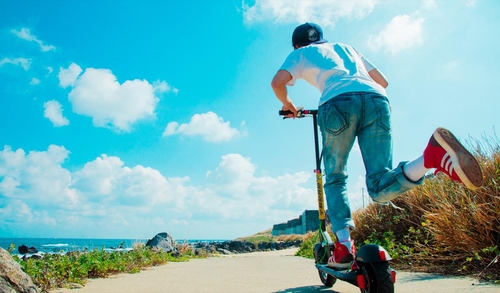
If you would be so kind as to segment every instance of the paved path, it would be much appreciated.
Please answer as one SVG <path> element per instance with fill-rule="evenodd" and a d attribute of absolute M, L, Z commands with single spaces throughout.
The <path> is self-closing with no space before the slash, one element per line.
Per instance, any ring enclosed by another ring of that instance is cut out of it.
<path fill-rule="evenodd" d="M 290 292 L 303 293 L 318 292 L 341 293 L 360 293 L 359 288 L 339 280 L 330 288 L 322 286 L 313 260 L 294 256 L 296 249 L 288 249 L 283 251 L 260 252 L 202 259 L 197 259 L 182 263 L 170 263 L 142 271 L 137 274 L 123 274 L 104 279 L 92 279 L 81 289 L 56 289 L 50 293 L 85 293 L 89 292 L 118 293 L 164 293 L 173 292 L 177 293 L 190 292 L 196 293 L 211 292 L 223 293 L 246 292 Z M 500 293 L 500 286 L 481 284 L 472 279 L 440 277 L 429 274 L 398 272 L 395 292 L 416 293 L 444 293 L 460 293 L 464 292 L 485 293 Z"/>

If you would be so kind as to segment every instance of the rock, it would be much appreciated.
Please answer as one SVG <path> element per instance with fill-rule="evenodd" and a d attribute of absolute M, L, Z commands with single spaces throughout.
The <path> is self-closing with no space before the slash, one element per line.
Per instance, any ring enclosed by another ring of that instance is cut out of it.
<path fill-rule="evenodd" d="M 27 246 L 23 244 L 24 245 L 19 246 L 18 248 L 18 252 L 21 254 L 27 254 L 28 252 L 28 248 Z"/>
<path fill-rule="evenodd" d="M 38 252 L 38 250 L 34 247 L 29 247 L 29 248 L 25 245 L 24 244 L 18 247 L 18 252 L 21 254 L 29 254 L 27 253 L 33 254 Z"/>
<path fill-rule="evenodd" d="M 168 233 L 164 232 L 160 233 L 159 233 L 153 238 L 148 240 L 146 244 L 146 247 L 148 247 L 166 252 L 171 252 L 176 254 L 179 253 L 177 248 L 175 247 L 173 239 Z"/>
<path fill-rule="evenodd" d="M 217 249 L 218 252 L 223 254 L 228 255 L 232 254 L 231 251 L 221 248 Z"/>
<path fill-rule="evenodd" d="M 22 269 L 19 263 L 15 262 L 9 252 L 2 248 L 0 248 L 0 292 L 11 293 L 37 293 L 41 292 L 39 288 L 37 288 L 31 279 Z"/>
<path fill-rule="evenodd" d="M 285 249 L 292 247 L 298 247 L 302 244 L 302 240 L 289 241 L 273 242 L 261 242 L 256 245 L 253 243 L 247 241 L 233 240 L 228 241 L 202 242 L 198 242 L 191 244 L 195 250 L 195 254 L 214 254 L 218 253 L 225 254 L 233 254 L 246 253 L 258 251 L 280 250 Z M 204 253 L 200 251 L 206 251 Z"/>

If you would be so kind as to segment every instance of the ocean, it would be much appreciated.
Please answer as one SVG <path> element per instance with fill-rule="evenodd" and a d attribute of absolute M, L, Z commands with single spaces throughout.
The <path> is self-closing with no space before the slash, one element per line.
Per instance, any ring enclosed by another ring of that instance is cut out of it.
<path fill-rule="evenodd" d="M 107 251 L 112 251 L 131 250 L 136 243 L 146 243 L 148 239 L 104 239 L 82 238 L 0 238 L 0 246 L 6 250 L 8 250 L 12 244 L 15 246 L 12 252 L 14 254 L 19 254 L 18 249 L 19 246 L 24 245 L 28 247 L 33 247 L 37 249 L 39 253 L 64 253 L 74 251 L 81 251 L 99 249 L 103 249 Z M 191 243 L 204 242 L 222 242 L 227 240 L 195 240 L 180 241 L 176 240 L 173 240 L 181 244 L 185 242 Z"/>

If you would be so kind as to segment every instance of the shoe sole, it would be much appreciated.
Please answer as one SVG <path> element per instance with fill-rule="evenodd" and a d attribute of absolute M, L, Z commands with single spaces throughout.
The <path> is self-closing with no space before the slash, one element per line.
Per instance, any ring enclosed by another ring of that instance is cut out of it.
<path fill-rule="evenodd" d="M 351 263 L 328 263 L 327 266 L 335 269 L 346 269 L 351 267 Z"/>
<path fill-rule="evenodd" d="M 436 140 L 446 151 L 450 155 L 455 172 L 466 187 L 472 190 L 479 188 L 483 185 L 483 175 L 479 164 L 472 154 L 467 150 L 449 130 L 442 128 L 437 128 L 433 135 Z"/>

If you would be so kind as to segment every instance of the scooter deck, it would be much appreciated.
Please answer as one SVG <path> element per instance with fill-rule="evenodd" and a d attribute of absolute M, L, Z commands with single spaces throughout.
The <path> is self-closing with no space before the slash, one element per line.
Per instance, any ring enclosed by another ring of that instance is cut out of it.
<path fill-rule="evenodd" d="M 353 285 L 358 286 L 357 277 L 359 274 L 359 272 L 350 270 L 351 269 L 343 269 L 341 270 L 330 267 L 329 267 L 325 264 L 318 264 L 317 262 L 316 267 L 317 269 L 322 272 L 333 276 L 340 280 L 345 281 Z"/>

